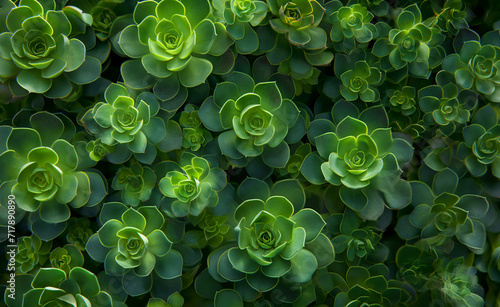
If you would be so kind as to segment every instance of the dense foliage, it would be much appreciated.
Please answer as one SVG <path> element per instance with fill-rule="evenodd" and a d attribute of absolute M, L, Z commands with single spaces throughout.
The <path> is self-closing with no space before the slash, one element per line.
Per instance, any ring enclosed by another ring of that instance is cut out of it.
<path fill-rule="evenodd" d="M 1 282 L 16 278 L 0 287 L 7 307 L 44 306 L 152 306 L 263 306 L 410 306 L 500 307 L 500 23 L 500 3 L 495 0 L 25 0 L 0 0 L 0 226 Z"/>

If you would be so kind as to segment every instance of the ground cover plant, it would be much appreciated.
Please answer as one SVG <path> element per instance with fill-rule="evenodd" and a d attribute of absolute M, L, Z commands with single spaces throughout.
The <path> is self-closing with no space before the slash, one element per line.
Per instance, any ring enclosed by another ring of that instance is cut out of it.
<path fill-rule="evenodd" d="M 335 306 L 428 306 L 499 307 L 500 299 L 500 2 L 493 0 L 138 0 L 0 0 L 0 255 L 2 303 L 9 307 L 44 306 L 146 306 L 150 307 L 211 306 Z"/>

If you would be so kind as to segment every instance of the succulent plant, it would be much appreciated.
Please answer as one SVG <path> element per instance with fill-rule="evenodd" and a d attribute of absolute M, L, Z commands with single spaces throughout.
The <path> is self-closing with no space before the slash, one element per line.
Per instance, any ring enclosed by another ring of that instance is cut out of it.
<path fill-rule="evenodd" d="M 210 133 L 206 130 L 202 128 L 184 128 L 183 131 L 182 147 L 190 150 L 195 151 L 199 150 L 202 146 L 208 143 L 212 138 Z"/>
<path fill-rule="evenodd" d="M 317 67 L 329 65 L 333 58 L 333 53 L 327 49 L 327 32 L 320 26 L 325 10 L 321 3 L 315 0 L 288 1 L 284 0 L 273 0 L 268 2 L 272 15 L 270 19 L 270 27 L 260 27 L 257 32 L 260 40 L 259 51 L 264 53 L 271 64 L 278 65 L 278 73 L 291 76 L 295 86 L 296 94 L 311 91 L 311 86 L 317 84 L 320 71 Z"/>
<path fill-rule="evenodd" d="M 92 26 L 96 33 L 96 37 L 100 40 L 104 41 L 108 39 L 110 34 L 113 23 L 117 17 L 117 10 L 121 4 L 123 6 L 123 0 L 107 0 L 103 1 L 98 1 L 92 8 L 89 13 L 92 17 Z"/>
<path fill-rule="evenodd" d="M 445 54 L 444 49 L 439 44 L 444 40 L 445 36 L 437 32 L 432 28 L 422 22 L 422 14 L 416 3 L 407 7 L 401 12 L 397 18 L 397 29 L 391 29 L 388 33 L 388 38 L 379 38 L 375 43 L 372 50 L 373 54 L 381 58 L 381 65 L 383 70 L 388 70 L 393 69 L 398 70 L 408 67 L 409 72 L 412 76 L 428 78 L 431 69 L 439 65 Z"/>
<path fill-rule="evenodd" d="M 121 196 L 124 203 L 133 206 L 137 206 L 141 201 L 143 202 L 149 200 L 151 194 L 156 182 L 156 176 L 153 170 L 148 167 L 142 167 L 138 162 L 132 163 L 130 167 L 123 167 L 118 170 L 112 182 L 112 188 L 119 191 L 121 190 Z"/>
<path fill-rule="evenodd" d="M 1 177 L 3 183 L 0 188 L 3 193 L 13 194 L 18 201 L 18 205 L 21 210 L 35 213 L 40 216 L 38 222 L 31 225 L 33 231 L 41 238 L 45 240 L 52 239 L 63 231 L 70 216 L 70 208 L 80 208 L 85 205 L 90 206 L 96 205 L 106 195 L 106 189 L 100 176 L 94 172 L 78 170 L 78 155 L 73 145 L 61 137 L 72 137 L 71 126 L 65 127 L 66 119 L 46 112 L 39 112 L 30 117 L 30 123 L 35 128 L 13 128 L 7 140 L 5 149 L 0 156 L 0 164 L 5 171 Z M 91 188 L 96 193 L 92 199 L 90 198 Z M 44 227 L 47 223 L 53 225 L 51 230 L 49 226 Z"/>
<path fill-rule="evenodd" d="M 156 79 L 160 82 L 180 83 L 186 87 L 193 87 L 204 82 L 213 70 L 213 64 L 202 56 L 210 52 L 216 36 L 216 29 L 214 23 L 210 20 L 211 8 L 209 1 L 171 0 L 164 0 L 156 3 L 145 1 L 138 2 L 133 15 L 133 23 L 121 31 L 118 43 L 123 52 L 129 57 L 133 59 L 122 64 L 121 70 L 125 83 L 132 88 L 144 88 L 151 87 Z"/>
<path fill-rule="evenodd" d="M 88 142 L 86 146 L 86 150 L 88 151 L 90 159 L 97 162 L 101 160 L 106 157 L 106 155 L 113 152 L 114 151 L 114 147 L 103 143 L 100 138 L 96 140 Z"/>
<path fill-rule="evenodd" d="M 77 267 L 82 267 L 84 262 L 84 258 L 81 252 L 75 245 L 68 244 L 63 247 L 58 247 L 52 250 L 49 258 L 51 264 L 53 268 L 57 268 L 63 270 L 68 275 L 72 268 Z"/>
<path fill-rule="evenodd" d="M 483 45 L 479 42 L 474 40 L 470 40 L 465 42 L 460 50 L 446 57 L 443 61 L 443 69 L 454 74 L 457 83 L 462 87 L 466 89 L 472 89 L 484 95 L 490 100 L 496 102 L 500 102 L 500 91 L 498 85 L 498 70 L 495 65 L 498 61 L 500 54 L 499 47 L 490 45 Z"/>
<path fill-rule="evenodd" d="M 265 201 L 258 199 L 249 199 L 240 204 L 235 212 L 235 218 L 239 223 L 235 229 L 238 245 L 234 247 L 218 249 L 213 254 L 215 268 L 208 267 L 210 272 L 216 280 L 226 280 L 243 283 L 242 287 L 250 286 L 253 291 L 267 292 L 276 287 L 280 282 L 302 284 L 308 283 L 319 266 L 323 266 L 333 261 L 333 249 L 328 239 L 320 233 L 325 224 L 320 215 L 313 210 L 304 209 L 294 214 L 293 204 L 283 196 L 272 196 Z M 329 256 L 318 264 L 318 250 L 329 251 Z"/>
<path fill-rule="evenodd" d="M 343 45 L 349 45 L 355 48 L 355 40 L 359 43 L 367 43 L 378 36 L 378 31 L 374 24 L 371 23 L 374 16 L 366 7 L 359 4 L 355 4 L 343 7 L 341 1 L 336 0 L 329 3 L 329 7 L 333 12 L 329 17 L 333 25 L 333 26 L 330 32 L 330 38 L 335 42 L 340 42 L 344 40 L 349 40 L 349 42 Z"/>
<path fill-rule="evenodd" d="M 398 161 L 402 161 L 392 152 L 412 154 L 411 146 L 404 140 L 393 139 L 390 128 L 382 127 L 378 123 L 372 122 L 370 115 L 380 111 L 384 114 L 384 110 L 374 106 L 364 111 L 359 117 L 367 122 L 348 116 L 341 120 L 335 128 L 335 132 L 331 131 L 313 135 L 310 128 L 309 138 L 315 138 L 317 150 L 306 157 L 301 168 L 302 173 L 308 181 L 314 184 L 320 184 L 327 182 L 337 186 L 341 185 L 340 196 L 346 205 L 369 219 L 376 219 L 382 212 L 384 204 L 391 208 L 398 209 L 404 207 L 410 203 L 411 191 L 408 183 L 399 177 L 401 172 Z M 381 200 L 385 197 L 385 202 Z"/>
<path fill-rule="evenodd" d="M 380 96 L 378 90 L 372 86 L 377 85 L 382 81 L 382 75 L 379 69 L 375 67 L 370 67 L 364 60 L 356 62 L 353 70 L 347 70 L 340 75 L 340 79 L 342 80 L 342 84 L 340 88 L 341 95 L 348 101 L 353 101 L 359 98 L 366 102 L 371 102 L 379 100 Z"/>
<path fill-rule="evenodd" d="M 325 93 L 331 98 L 335 99 L 340 96 L 348 101 L 354 101 L 359 98 L 365 102 L 376 102 L 380 100 L 380 94 L 377 87 L 385 81 L 385 75 L 380 69 L 380 65 L 372 56 L 361 50 L 356 50 L 348 54 L 338 53 L 334 62 L 334 73 L 337 78 L 331 78 L 328 83 L 325 83 Z"/>
<path fill-rule="evenodd" d="M 85 245 L 89 238 L 92 236 L 93 232 L 90 226 L 90 220 L 87 218 L 71 218 L 68 223 L 69 225 L 67 230 L 66 239 L 68 243 L 75 245 L 78 249 L 82 251 L 85 249 Z"/>
<path fill-rule="evenodd" d="M 362 223 L 361 219 L 351 210 L 347 209 L 343 214 L 337 214 L 331 215 L 327 222 L 327 228 L 333 235 L 332 244 L 336 253 L 336 261 L 343 259 L 353 262 L 357 259 L 362 259 L 371 263 L 378 263 L 383 262 L 387 255 L 383 246 L 379 242 L 381 238 L 380 232 L 372 225 L 368 223 Z"/>
<path fill-rule="evenodd" d="M 182 128 L 199 128 L 202 123 L 199 115 L 199 111 L 197 107 L 191 104 L 187 104 L 184 108 L 184 111 L 181 112 L 179 118 L 179 123 Z"/>
<path fill-rule="evenodd" d="M 206 208 L 214 207 L 217 203 L 219 199 L 217 192 L 221 191 L 226 184 L 226 175 L 222 169 L 218 168 L 212 168 L 207 160 L 185 152 L 179 164 L 172 162 L 164 162 L 157 165 L 157 173 L 165 174 L 159 182 L 159 186 L 160 190 L 165 196 L 162 202 L 162 209 L 167 215 L 181 217 L 191 215 L 198 216 L 203 213 Z"/>
<path fill-rule="evenodd" d="M 201 124 L 201 122 L 198 109 L 193 106 L 195 105 L 187 104 L 184 111 L 180 113 L 179 123 L 182 128 L 182 147 L 188 149 L 192 151 L 197 151 L 204 146 L 213 139 L 213 138 L 209 130 L 205 129 Z"/>
<path fill-rule="evenodd" d="M 33 271 L 36 271 L 39 267 L 44 265 L 49 256 L 50 249 L 52 248 L 52 242 L 44 242 L 35 234 L 30 235 L 32 236 L 27 237 L 23 237 L 19 238 L 17 243 L 18 247 L 17 253 L 15 257 L 17 270 L 22 273 L 29 273 Z"/>
<path fill-rule="evenodd" d="M 258 26 L 265 18 L 269 10 L 269 8 L 265 1 L 258 0 L 216 0 L 211 2 L 217 12 L 213 14 L 219 17 L 222 23 L 226 25 L 226 29 L 228 33 L 235 41 L 235 45 L 236 49 L 239 53 L 246 54 L 254 52 L 259 47 L 259 40 L 256 32 L 252 27 Z"/>
<path fill-rule="evenodd" d="M 452 170 L 446 169 L 435 174 L 432 189 L 424 183 L 416 181 L 411 182 L 412 190 L 416 192 L 412 194 L 412 203 L 413 208 L 410 214 L 400 218 L 396 229 L 399 235 L 405 239 L 415 238 L 420 235 L 423 239 L 429 239 L 431 245 L 436 246 L 444 244 L 443 239 L 455 237 L 473 252 L 480 254 L 484 251 L 486 240 L 486 230 L 482 220 L 488 211 L 489 204 L 486 198 L 482 196 L 470 194 L 459 196 L 454 194 L 458 183 L 458 177 Z"/>
<path fill-rule="evenodd" d="M 285 34 L 291 44 L 302 47 L 306 49 L 317 49 L 324 48 L 326 41 L 326 33 L 322 28 L 318 27 L 323 17 L 325 10 L 319 2 L 315 0 L 271 0 L 267 2 L 274 17 L 270 21 L 271 25 L 276 32 Z"/>
<path fill-rule="evenodd" d="M 175 279 L 181 275 L 182 263 L 182 256 L 176 251 L 171 249 L 172 243 L 166 236 L 162 228 L 164 226 L 165 220 L 161 212 L 155 206 L 143 206 L 136 210 L 119 203 L 106 203 L 101 211 L 100 219 L 103 224 L 99 231 L 91 237 L 87 243 L 86 250 L 95 261 L 104 262 L 106 274 L 117 276 L 123 276 L 123 287 L 130 296 L 137 296 L 149 292 L 154 281 L 161 279 Z M 129 280 L 136 280 L 135 284 Z"/>
<path fill-rule="evenodd" d="M 428 124 L 436 123 L 443 127 L 440 129 L 448 135 L 454 132 L 457 124 L 466 124 L 470 119 L 470 112 L 476 107 L 477 101 L 477 96 L 474 92 L 467 90 L 463 90 L 459 91 L 458 87 L 452 83 L 448 83 L 445 85 L 430 85 L 419 90 L 418 95 L 420 108 L 425 114 L 422 120 Z"/>
<path fill-rule="evenodd" d="M 500 158 L 499 154 L 500 146 L 500 127 L 498 124 L 498 116 L 495 110 L 489 104 L 476 112 L 472 120 L 472 124 L 464 127 L 462 131 L 464 142 L 460 144 L 463 151 L 465 165 L 469 171 L 474 176 L 484 176 L 490 164 L 492 172 L 495 177 L 500 178 Z"/>
<path fill-rule="evenodd" d="M 320 215 L 310 209 L 302 209 L 305 202 L 304 191 L 298 180 L 282 180 L 272 184 L 253 178 L 246 178 L 238 188 L 236 198 L 242 201 L 236 210 L 227 211 L 234 213 L 236 242 L 231 242 L 216 249 L 209 255 L 208 266 L 196 279 L 195 286 L 197 293 L 203 297 L 211 299 L 219 295 L 223 283 L 234 280 L 237 293 L 226 293 L 216 300 L 217 307 L 223 302 L 218 300 L 226 296 L 236 303 L 242 301 L 259 303 L 261 298 L 265 297 L 280 304 L 294 302 L 299 303 L 300 291 L 311 290 L 309 281 L 316 268 L 322 268 L 334 261 L 334 251 L 329 240 L 321 231 L 325 224 Z M 288 253 L 292 252 L 296 255 L 289 260 Z M 290 292 L 282 292 L 286 288 L 294 290 Z"/>
<path fill-rule="evenodd" d="M 106 89 L 105 96 L 106 102 L 99 102 L 91 109 L 86 112 L 81 121 L 89 132 L 96 135 L 104 145 L 113 146 L 117 144 L 127 144 L 128 149 L 135 153 L 145 153 L 148 141 L 156 143 L 162 140 L 164 136 L 165 126 L 165 122 L 160 118 L 155 116 L 159 109 L 158 101 L 153 94 L 144 92 L 136 97 L 132 96 L 125 86 L 118 84 L 112 84 Z M 109 151 L 106 147 L 101 146 L 99 156 L 103 155 L 105 149 Z"/>
<path fill-rule="evenodd" d="M 262 82 L 257 84 L 247 75 L 235 73 L 225 82 L 218 84 L 213 97 L 206 100 L 200 110 L 201 121 L 209 129 L 224 132 L 218 136 L 217 140 L 222 153 L 233 159 L 238 159 L 263 155 L 264 162 L 273 167 L 283 167 L 288 160 L 288 156 L 284 156 L 282 160 L 271 157 L 277 151 L 289 150 L 285 140 L 289 130 L 297 121 L 299 111 L 295 104 L 289 99 L 283 99 L 279 89 L 275 82 Z"/>
<path fill-rule="evenodd" d="M 29 93 L 39 93 L 51 98 L 64 98 L 71 94 L 77 85 L 90 83 L 98 78 L 101 72 L 101 64 L 99 60 L 86 54 L 86 47 L 83 42 L 76 38 L 70 38 L 73 30 L 70 19 L 64 11 L 56 9 L 56 1 L 50 1 L 40 2 L 36 1 L 24 1 L 18 6 L 11 8 L 6 15 L 7 31 L 0 33 L 0 75 L 2 82 L 7 82 L 12 92 L 16 95 L 25 95 Z"/>
<path fill-rule="evenodd" d="M 387 94 L 388 101 L 384 103 L 394 111 L 399 112 L 405 115 L 409 115 L 413 114 L 416 110 L 416 88 L 409 86 L 404 86 L 399 89 L 388 90 L 388 96 Z"/>
<path fill-rule="evenodd" d="M 446 0 L 442 8 L 440 6 L 440 10 L 434 9 L 437 14 L 435 21 L 437 25 L 441 28 L 443 32 L 447 32 L 454 35 L 458 34 L 461 29 L 467 29 L 469 26 L 467 22 L 467 13 L 464 8 L 464 3 L 460 0 Z"/>

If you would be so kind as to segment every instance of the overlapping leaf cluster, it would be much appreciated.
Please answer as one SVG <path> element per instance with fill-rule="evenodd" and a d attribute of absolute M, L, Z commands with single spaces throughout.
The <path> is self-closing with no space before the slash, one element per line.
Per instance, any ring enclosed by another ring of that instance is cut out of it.
<path fill-rule="evenodd" d="M 3 252 L 17 243 L 15 258 L 3 257 L 0 266 L 16 268 L 16 298 L 7 287 L 3 288 L 6 306 L 403 306 L 500 306 L 500 31 L 500 7 L 496 1 L 448 0 L 138 0 L 0 0 L 0 240 Z"/>

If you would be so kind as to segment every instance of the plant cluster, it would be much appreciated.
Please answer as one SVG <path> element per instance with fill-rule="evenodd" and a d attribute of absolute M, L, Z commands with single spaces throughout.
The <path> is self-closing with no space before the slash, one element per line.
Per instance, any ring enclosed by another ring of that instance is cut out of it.
<path fill-rule="evenodd" d="M 0 286 L 7 307 L 44 306 L 146 306 L 150 307 L 211 306 L 335 306 L 429 306 L 500 307 L 500 6 L 496 0 L 23 0 L 0 0 L 0 251 L 4 254 L 15 244 L 15 257 L 0 257 L 0 267 L 16 268 L 15 296 L 10 285 Z M 2 281 L 10 279 L 10 270 L 0 273 Z"/>

